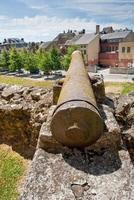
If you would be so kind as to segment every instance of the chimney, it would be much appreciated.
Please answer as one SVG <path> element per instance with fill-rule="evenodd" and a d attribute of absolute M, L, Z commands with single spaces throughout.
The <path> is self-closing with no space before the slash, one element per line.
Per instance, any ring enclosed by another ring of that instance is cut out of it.
<path fill-rule="evenodd" d="M 100 32 L 100 25 L 96 25 L 96 34 L 99 34 Z"/>

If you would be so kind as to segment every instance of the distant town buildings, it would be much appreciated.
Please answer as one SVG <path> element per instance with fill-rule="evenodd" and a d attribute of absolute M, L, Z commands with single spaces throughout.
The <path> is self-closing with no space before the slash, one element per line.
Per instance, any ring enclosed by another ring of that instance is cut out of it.
<path fill-rule="evenodd" d="M 132 30 L 128 30 L 127 28 L 124 30 L 115 30 L 114 31 L 112 27 L 105 27 L 101 32 L 100 30 L 100 26 L 96 24 L 96 32 L 91 34 L 87 33 L 86 33 L 82 35 L 76 36 L 70 40 L 66 41 L 65 46 L 79 45 L 85 59 L 85 63 L 89 71 L 94 71 L 96 65 L 107 66 L 111 67 L 111 72 L 116 67 L 123 69 L 122 68 L 129 68 L 134 66 L 134 33 Z M 133 72 L 134 74 L 134 69 Z"/>
<path fill-rule="evenodd" d="M 96 24 L 96 29 L 95 33 L 86 33 L 85 29 L 83 29 L 79 32 L 75 30 L 74 31 L 70 30 L 66 31 L 68 32 L 63 31 L 63 33 L 58 34 L 52 41 L 37 43 L 33 42 L 29 43 L 26 43 L 23 38 L 21 39 L 16 38 L 12 38 L 4 39 L 4 40 L 0 45 L 0 51 L 4 48 L 9 49 L 13 47 L 20 49 L 25 47 L 26 48 L 33 52 L 37 50 L 38 48 L 42 48 L 46 50 L 46 51 L 50 49 L 54 46 L 60 49 L 61 53 L 64 54 L 66 53 L 66 49 L 76 44 L 81 51 L 83 55 L 85 63 L 86 66 L 89 71 L 95 71 L 97 65 L 106 67 L 110 67 L 110 71 L 113 72 L 117 72 L 118 70 L 122 73 L 124 69 L 126 70 L 133 67 L 133 74 L 134 72 L 134 33 L 132 30 L 124 29 L 114 30 L 113 27 L 104 27 L 103 30 L 100 30 L 100 26 Z"/>
<path fill-rule="evenodd" d="M 134 32 L 127 30 L 122 30 L 120 31 L 112 31 L 111 33 L 100 35 L 100 47 L 99 60 L 99 64 L 106 66 L 117 67 L 127 67 L 132 64 L 133 64 L 134 58 Z"/>
<path fill-rule="evenodd" d="M 47 50 L 53 46 L 55 46 L 61 50 L 64 54 L 66 51 L 67 47 L 72 47 L 70 46 L 76 45 L 79 47 L 82 52 L 86 66 L 89 71 L 94 71 L 96 70 L 96 66 L 98 65 L 106 67 L 110 67 L 111 71 L 118 68 L 126 68 L 134 66 L 134 33 L 132 30 L 128 30 L 127 28 L 124 30 L 120 29 L 118 30 L 114 30 L 113 27 L 104 27 L 102 31 L 100 31 L 100 26 L 96 24 L 96 29 L 95 33 L 86 33 L 84 28 L 83 30 L 79 32 L 70 30 L 67 32 L 60 33 L 53 41 L 46 42 L 41 44 L 39 48 L 43 48 Z"/>
<path fill-rule="evenodd" d="M 73 40 L 77 39 L 76 40 L 84 34 L 85 34 L 85 29 L 83 29 L 79 32 L 75 31 L 77 30 L 71 31 L 73 30 L 68 30 L 67 32 L 63 31 L 63 33 L 59 33 L 52 41 L 44 42 L 40 45 L 40 48 L 45 48 L 43 49 L 48 50 L 55 46 L 56 47 L 60 49 L 63 53 L 65 53 L 65 49 L 66 45 L 65 45 L 67 41 Z"/>
<path fill-rule="evenodd" d="M 91 68 L 99 63 L 99 57 L 100 43 L 100 39 L 99 34 L 86 33 L 84 34 L 79 37 L 77 36 L 71 40 L 66 42 L 65 44 L 66 48 L 67 46 L 78 45 L 83 55 L 85 63 L 88 68 L 89 71 L 93 71 L 92 70 Z"/>
<path fill-rule="evenodd" d="M 0 44 L 0 51 L 2 51 L 2 49 L 6 48 L 8 50 L 13 47 L 20 49 L 21 48 L 27 47 L 27 44 L 22 37 L 21 39 L 18 38 L 6 38 L 8 39 L 3 39 L 5 40 L 1 43 Z"/>

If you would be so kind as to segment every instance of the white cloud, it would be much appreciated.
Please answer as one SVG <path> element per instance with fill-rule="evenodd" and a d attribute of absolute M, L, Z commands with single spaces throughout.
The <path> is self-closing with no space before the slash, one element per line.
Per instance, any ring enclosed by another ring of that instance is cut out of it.
<path fill-rule="evenodd" d="M 41 40 L 45 41 L 53 39 L 58 33 L 63 31 L 64 30 L 72 29 L 73 30 L 80 30 L 84 28 L 89 32 L 95 32 L 96 21 L 92 20 L 82 19 L 78 18 L 68 19 L 63 19 L 55 17 L 39 16 L 32 17 L 16 18 L 5 18 L 1 16 L 0 17 L 1 21 L 0 26 L 0 40 L 3 40 L 3 38 L 8 37 L 24 37 L 26 41 L 41 41 Z M 115 29 L 119 28 L 123 28 L 122 24 L 111 23 L 113 24 L 100 24 L 103 26 L 107 26 L 112 25 Z"/>
<path fill-rule="evenodd" d="M 63 8 L 65 13 L 66 11 L 66 9 L 72 9 L 72 8 L 77 11 L 82 11 L 86 13 L 88 15 L 86 16 L 99 17 L 106 17 L 115 21 L 132 20 L 133 22 L 134 8 L 134 1 L 132 0 L 63 0 L 65 1 L 59 0 L 51 1 L 51 4 L 49 1 L 41 0 L 18 0 L 24 3 L 31 8 L 33 8 L 41 11 L 45 13 L 47 12 L 53 14 L 56 5 L 56 8 L 60 9 L 60 11 L 61 13 Z"/>
<path fill-rule="evenodd" d="M 0 21 L 2 21 L 8 19 L 8 17 L 3 15 L 0 15 Z"/>
<path fill-rule="evenodd" d="M 92 17 L 107 17 L 109 20 L 110 18 L 114 21 L 132 20 L 133 20 L 134 10 L 134 1 L 132 0 L 95 0 L 72 0 L 71 3 L 72 4 L 65 4 L 65 8 L 66 7 L 70 8 L 69 7 L 80 10 L 86 12 L 88 16 L 92 15 Z"/>

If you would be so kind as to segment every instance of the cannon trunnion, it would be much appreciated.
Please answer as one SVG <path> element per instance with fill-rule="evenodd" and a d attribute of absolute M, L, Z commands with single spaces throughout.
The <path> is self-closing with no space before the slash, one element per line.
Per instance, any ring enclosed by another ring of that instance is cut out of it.
<path fill-rule="evenodd" d="M 56 109 L 54 111 L 50 126 L 51 131 L 53 136 L 56 140 L 64 145 L 71 147 L 82 147 L 90 145 L 94 143 L 100 137 L 103 132 L 103 121 L 99 113 L 96 102 L 95 98 L 89 78 L 83 62 L 82 56 L 80 51 L 75 51 L 72 55 L 72 60 L 65 79 L 58 101 Z"/>

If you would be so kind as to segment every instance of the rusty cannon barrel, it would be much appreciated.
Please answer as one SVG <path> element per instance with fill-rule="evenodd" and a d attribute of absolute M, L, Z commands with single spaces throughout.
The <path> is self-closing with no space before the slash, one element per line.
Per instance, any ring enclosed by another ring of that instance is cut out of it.
<path fill-rule="evenodd" d="M 86 70 L 83 61 L 82 56 L 80 51 L 75 51 L 72 55 L 71 63 L 61 90 L 56 109 L 54 111 L 50 125 L 50 128 L 53 136 L 56 140 L 64 145 L 71 147 L 82 147 L 87 146 L 92 144 L 99 138 L 103 131 L 103 121 L 99 113 L 94 95 L 90 81 Z"/>

